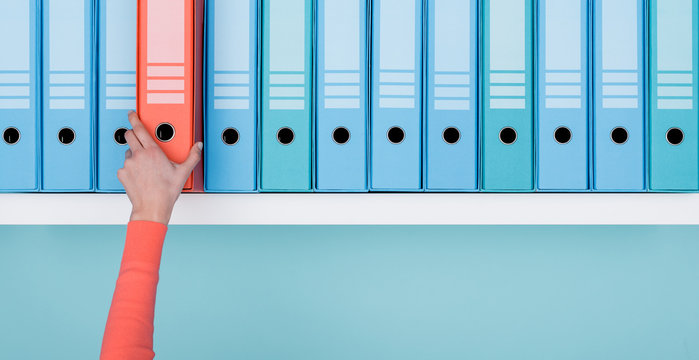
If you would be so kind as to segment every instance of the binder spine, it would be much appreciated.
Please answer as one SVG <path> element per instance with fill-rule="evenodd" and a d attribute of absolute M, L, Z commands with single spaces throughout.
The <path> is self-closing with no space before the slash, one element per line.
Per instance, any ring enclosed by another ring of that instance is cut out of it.
<path fill-rule="evenodd" d="M 326 191 L 360 192 L 367 191 L 367 169 L 366 152 L 368 119 L 367 106 L 367 60 L 366 1 L 358 0 L 317 0 L 316 45 L 316 66 L 315 127 L 316 191 Z"/>
<path fill-rule="evenodd" d="M 593 116 L 594 160 L 593 190 L 601 191 L 639 192 L 646 190 L 645 143 L 645 44 L 645 11 L 644 0 L 624 0 L 615 2 L 594 0 L 594 112 Z"/>
<path fill-rule="evenodd" d="M 400 1 L 396 0 L 373 0 L 372 5 L 372 61 L 371 156 L 371 172 L 370 189 L 374 191 L 419 191 L 423 190 L 422 173 L 422 103 L 423 63 L 422 59 L 423 39 L 423 2 L 419 0 Z"/>
<path fill-rule="evenodd" d="M 540 0 L 537 11 L 538 17 L 537 76 L 537 107 L 536 111 L 537 127 L 537 189 L 547 191 L 584 191 L 589 188 L 588 135 L 589 118 L 588 113 L 588 72 L 587 68 L 588 50 L 588 8 L 586 0 Z"/>
<path fill-rule="evenodd" d="M 427 191 L 477 191 L 478 185 L 477 86 L 478 82 L 477 61 L 477 36 L 478 12 L 477 1 L 443 1 L 429 0 L 426 15 L 426 45 L 424 53 L 426 61 L 425 100 L 425 179 Z"/>
<path fill-rule="evenodd" d="M 3 122 L 0 126 L 0 165 L 4 168 L 0 175 L 0 192 L 33 192 L 39 190 L 40 152 L 39 132 L 40 124 L 39 110 L 40 106 L 38 85 L 39 81 L 40 52 L 39 43 L 41 22 L 38 17 L 40 13 L 39 2 L 34 0 L 18 2 L 13 0 L 3 0 L 0 16 L 0 41 L 4 45 L 2 58 L 0 60 L 0 118 Z"/>
<path fill-rule="evenodd" d="M 482 52 L 483 70 L 482 152 L 482 162 L 481 177 L 484 191 L 532 191 L 534 187 L 534 148 L 533 139 L 534 133 L 533 110 L 533 31 L 534 5 L 532 1 L 512 0 L 485 0 L 483 11 L 483 45 Z"/>
<path fill-rule="evenodd" d="M 651 191 L 699 191 L 699 131 L 698 127 L 699 115 L 697 109 L 699 97 L 697 70 L 699 31 L 697 24 L 699 5 L 698 0 L 669 1 L 665 0 L 651 0 L 649 8 L 649 54 L 650 64 L 649 93 L 649 186 Z"/>
<path fill-rule="evenodd" d="M 205 186 L 207 192 L 255 192 L 257 188 L 257 48 L 258 13 L 256 0 L 242 0 L 226 1 L 215 0 L 206 2 L 206 50 L 205 121 Z"/>
<path fill-rule="evenodd" d="M 42 7 L 43 30 L 42 99 L 42 190 L 49 192 L 84 192 L 94 190 L 94 148 L 95 114 L 93 106 L 94 100 L 94 76 L 93 72 L 94 60 L 94 9 L 92 0 L 45 0 Z"/>
<path fill-rule="evenodd" d="M 312 52 L 313 0 L 263 0 L 262 62 L 261 125 L 261 146 L 260 191 L 285 192 L 289 191 L 302 192 L 312 191 L 312 100 Z"/>
<path fill-rule="evenodd" d="M 137 106 L 141 120 L 169 158 L 174 162 L 181 163 L 186 159 L 194 142 L 202 139 L 202 66 L 201 62 L 203 43 L 203 0 L 138 0 L 138 37 L 139 41 L 137 75 Z M 203 163 L 200 163 L 184 186 L 184 192 L 202 191 L 203 187 Z M 172 35 L 182 33 L 182 38 Z M 184 19 L 183 23 L 177 19 Z"/>
<path fill-rule="evenodd" d="M 96 63 L 98 67 L 97 76 L 97 102 L 98 106 L 97 121 L 97 192 L 124 192 L 123 187 L 116 176 L 116 171 L 123 166 L 124 154 L 128 148 L 123 133 L 131 127 L 128 121 L 128 110 L 136 110 L 137 8 L 137 0 L 98 0 L 96 38 L 99 39 Z"/>

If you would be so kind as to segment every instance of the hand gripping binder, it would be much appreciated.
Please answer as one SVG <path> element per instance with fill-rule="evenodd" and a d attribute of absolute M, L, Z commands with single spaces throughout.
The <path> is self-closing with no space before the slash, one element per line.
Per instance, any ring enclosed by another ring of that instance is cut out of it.
<path fill-rule="evenodd" d="M 697 68 L 699 32 L 698 23 L 699 2 L 695 0 L 651 0 L 650 5 L 650 70 L 649 83 L 650 87 L 649 114 L 649 186 L 651 191 L 699 191 L 698 125 L 699 113 L 697 109 L 699 93 Z"/>
<path fill-rule="evenodd" d="M 97 192 L 120 192 L 124 190 L 116 175 L 118 170 L 123 167 L 125 153 L 128 148 L 124 134 L 131 127 L 128 120 L 128 110 L 136 110 L 137 31 L 137 0 L 98 0 L 98 7 L 98 109 L 97 132 Z"/>
<path fill-rule="evenodd" d="M 484 191 L 530 191 L 534 189 L 533 96 L 533 6 L 532 0 L 485 0 L 483 4 L 483 40 L 482 66 L 483 70 L 482 135 L 481 186 Z"/>
<path fill-rule="evenodd" d="M 94 92 L 93 83 L 93 0 L 44 0 L 43 5 L 43 66 L 42 83 L 43 121 L 42 190 L 52 192 L 77 192 L 94 190 L 94 127 L 95 117 L 93 105 Z"/>
<path fill-rule="evenodd" d="M 423 5 L 422 0 L 373 0 L 372 5 L 372 90 L 371 143 L 371 190 L 380 191 L 418 191 L 422 189 L 422 52 L 423 36 L 422 15 Z"/>
<path fill-rule="evenodd" d="M 425 129 L 426 147 L 425 181 L 427 191 L 474 191 L 478 189 L 478 135 L 477 131 L 478 105 L 478 75 L 477 58 L 478 0 L 429 0 L 427 14 L 428 19 L 427 60 L 427 92 Z"/>
<path fill-rule="evenodd" d="M 593 13 L 594 25 L 594 66 L 593 163 L 593 189 L 600 191 L 642 191 L 646 188 L 645 181 L 646 172 L 645 165 L 644 44 L 644 0 L 595 0 Z"/>
<path fill-rule="evenodd" d="M 292 191 L 303 192 L 312 190 L 312 139 L 311 135 L 312 51 L 312 33 L 313 5 L 312 0 L 263 0 L 262 76 L 261 150 L 260 191 Z"/>
<path fill-rule="evenodd" d="M 206 141 L 204 154 L 205 158 L 205 190 L 209 192 L 252 192 L 257 190 L 257 58 L 258 0 L 211 0 L 206 2 L 206 40 L 205 115 L 204 128 Z"/>
<path fill-rule="evenodd" d="M 537 115 L 537 189 L 548 191 L 577 191 L 589 189 L 589 145 L 588 127 L 589 123 L 588 108 L 589 79 L 588 74 L 588 0 L 540 0 L 538 10 L 538 72 L 537 76 L 538 88 L 537 98 L 538 106 Z"/>
<path fill-rule="evenodd" d="M 39 187 L 40 156 L 39 129 L 40 124 L 38 83 L 39 79 L 39 22 L 38 17 L 40 13 L 39 2 L 35 0 L 0 0 L 0 48 L 3 52 L 0 56 L 0 133 L 2 137 L 0 141 L 0 192 L 24 192 L 37 191 Z"/>
<path fill-rule="evenodd" d="M 349 191 L 354 192 L 367 190 L 367 130 L 368 126 L 367 93 L 367 8 L 365 0 L 317 0 L 317 40 L 316 53 L 317 59 L 316 136 L 316 190 L 321 191 Z"/>
<path fill-rule="evenodd" d="M 138 45 L 137 82 L 137 106 L 140 117 L 147 129 L 172 161 L 180 163 L 186 159 L 194 143 L 202 140 L 202 80 L 203 4 L 203 0 L 138 0 Z M 203 163 L 200 163 L 186 183 L 183 190 L 187 192 L 203 190 Z"/>

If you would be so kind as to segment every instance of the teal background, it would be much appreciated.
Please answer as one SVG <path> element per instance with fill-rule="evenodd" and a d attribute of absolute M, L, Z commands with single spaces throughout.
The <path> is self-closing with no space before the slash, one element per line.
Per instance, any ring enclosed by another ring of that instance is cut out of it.
<path fill-rule="evenodd" d="M 491 227 L 485 226 L 417 227 L 190 227 L 171 227 L 164 250 L 156 313 L 155 352 L 160 359 L 662 359 L 699 359 L 699 227 L 614 226 L 610 227 Z M 0 359 L 96 359 L 118 270 L 126 227 L 57 227 L 0 227 Z"/>

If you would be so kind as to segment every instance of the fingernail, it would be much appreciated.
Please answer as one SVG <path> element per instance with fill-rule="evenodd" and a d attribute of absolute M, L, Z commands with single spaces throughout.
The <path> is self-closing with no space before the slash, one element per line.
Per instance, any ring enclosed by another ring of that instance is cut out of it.
<path fill-rule="evenodd" d="M 198 149 L 201 150 L 203 149 L 203 144 L 202 142 L 198 142 L 197 145 Z"/>

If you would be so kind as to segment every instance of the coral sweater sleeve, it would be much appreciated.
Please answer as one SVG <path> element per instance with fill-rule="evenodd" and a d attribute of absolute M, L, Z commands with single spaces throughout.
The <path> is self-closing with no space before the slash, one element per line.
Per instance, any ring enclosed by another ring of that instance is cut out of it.
<path fill-rule="evenodd" d="M 167 226 L 159 223 L 144 221 L 133 221 L 128 224 L 125 246 L 120 270 L 107 321 L 102 345 L 101 360 L 124 359 L 134 360 L 147 359 L 153 359 L 153 330 L 154 310 L 163 242 L 167 231 Z"/>

